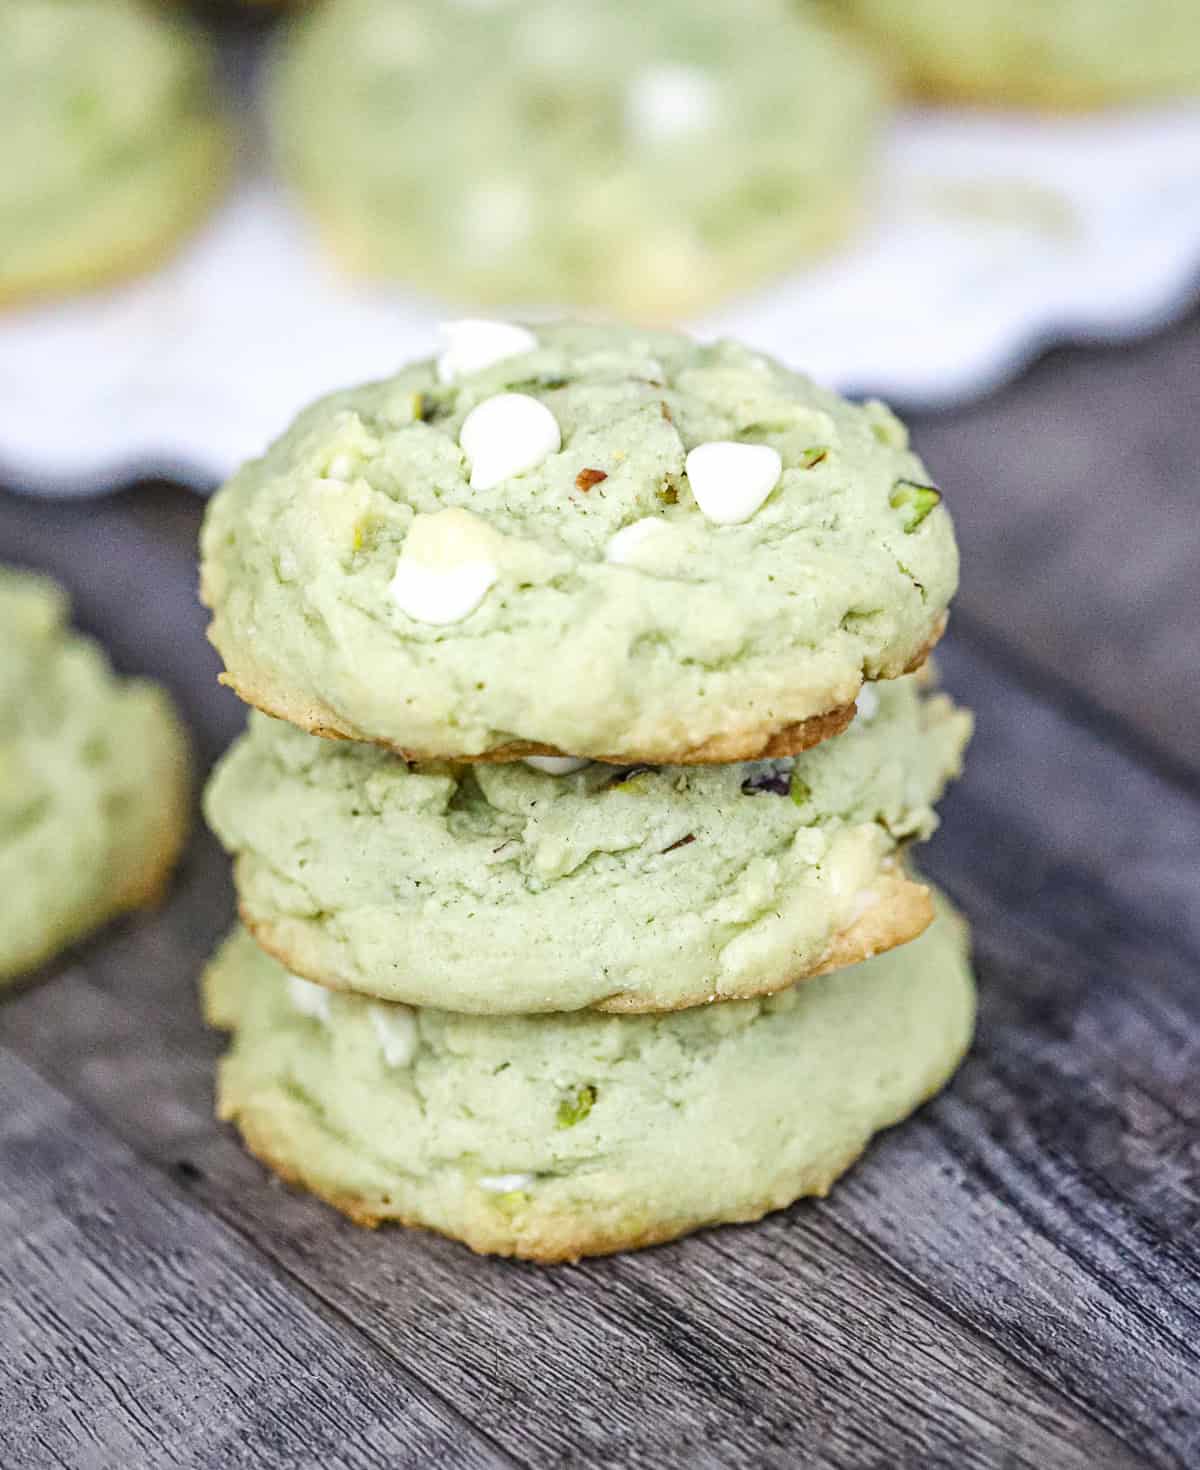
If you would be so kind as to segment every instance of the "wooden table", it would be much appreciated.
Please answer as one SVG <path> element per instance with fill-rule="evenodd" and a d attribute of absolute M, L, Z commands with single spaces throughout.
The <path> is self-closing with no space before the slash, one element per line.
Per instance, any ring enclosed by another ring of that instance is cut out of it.
<path fill-rule="evenodd" d="M 829 1200 L 641 1254 L 548 1270 L 476 1258 L 455 1244 L 416 1232 L 360 1232 L 319 1204 L 275 1185 L 211 1116 L 215 1040 L 199 1021 L 195 975 L 233 913 L 226 863 L 199 827 L 168 906 L 157 916 L 116 926 L 0 1007 L 0 1466 L 29 1467 L 543 1465 L 1081 1466 L 1200 1466 L 1200 317 L 1155 341 L 1117 351 L 1054 353 L 1017 386 L 968 411 L 917 423 L 917 438 L 948 492 L 964 545 L 964 588 L 941 661 L 946 682 L 978 711 L 979 736 L 925 863 L 974 918 L 983 1003 L 977 1046 L 948 1093 L 875 1146 Z M 163 677 L 184 706 L 206 768 L 240 725 L 241 711 L 218 687 L 193 593 L 199 501 L 170 488 L 143 487 L 102 503 L 40 505 L 0 495 L 0 557 L 50 568 L 74 589 L 81 623 L 106 638 L 121 666 Z"/>

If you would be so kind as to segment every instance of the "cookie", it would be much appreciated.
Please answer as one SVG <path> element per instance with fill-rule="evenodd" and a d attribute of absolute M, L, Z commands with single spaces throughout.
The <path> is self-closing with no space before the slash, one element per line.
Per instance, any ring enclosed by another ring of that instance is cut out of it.
<path fill-rule="evenodd" d="M 242 920 L 288 969 L 328 985 L 410 1004 L 489 1014 L 565 1010 L 656 1011 L 763 994 L 914 938 L 933 916 L 926 888 L 907 877 L 896 861 L 899 845 L 928 835 L 936 823 L 932 805 L 960 764 L 971 721 L 943 695 L 922 696 L 913 676 L 868 691 L 874 704 L 845 733 L 794 759 L 720 766 L 614 768 L 597 762 L 557 773 L 525 763 L 412 767 L 371 746 L 321 740 L 259 714 L 216 771 L 205 800 L 209 822 L 234 856 Z"/>
<path fill-rule="evenodd" d="M 970 0 L 835 0 L 834 13 L 862 31 L 863 38 L 877 45 L 919 92 L 954 100 L 1064 108 L 1088 107 L 1200 92 L 1200 7 L 1180 0 L 1144 0 L 1141 4 L 1112 0 Z"/>
<path fill-rule="evenodd" d="M 119 913 L 152 904 L 161 893 L 185 838 L 189 807 L 186 739 L 165 692 L 145 681 L 116 678 L 97 645 L 67 629 L 67 598 L 49 579 L 0 568 L 0 880 L 0 984 L 30 970 Z"/>
<path fill-rule="evenodd" d="M 213 108 L 211 54 L 199 35 L 177 18 L 130 0 L 6 0 L 0 8 L 0 302 L 85 287 L 142 269 L 165 255 L 202 218 L 227 174 L 229 150 L 224 129 Z"/>
<path fill-rule="evenodd" d="M 886 98 L 872 60 L 807 10 L 781 0 L 745 0 L 737 6 L 699 6 L 679 0 L 637 6 L 624 0 L 535 0 L 485 6 L 455 1 L 330 0 L 292 32 L 276 68 L 273 109 L 279 158 L 333 253 L 354 273 L 408 282 L 463 302 L 597 307 L 641 321 L 673 321 L 824 251 L 843 239 L 862 215 Z"/>
<path fill-rule="evenodd" d="M 619 327 L 464 322 L 449 330 L 444 354 L 385 381 L 332 395 L 309 408 L 262 458 L 243 467 L 209 504 L 202 540 L 202 596 L 213 613 L 210 636 L 225 661 L 226 679 L 246 701 L 313 732 L 381 743 L 412 759 L 477 759 L 560 753 L 624 763 L 725 762 L 794 753 L 844 727 L 863 679 L 891 678 L 919 665 L 941 632 L 959 564 L 950 517 L 898 420 L 878 402 L 855 406 L 768 358 L 727 342 L 704 346 L 684 336 Z"/>
<path fill-rule="evenodd" d="M 235 1033 L 218 1075 L 218 1115 L 236 1124 L 251 1150 L 277 1173 L 314 1191 L 362 1225 L 392 1220 L 441 1231 L 480 1251 L 550 1262 L 650 1245 L 707 1225 L 754 1220 L 805 1195 L 824 1196 L 879 1130 L 901 1120 L 946 1083 L 970 1043 L 975 1008 L 964 924 L 945 912 L 924 936 L 902 949 L 763 1000 L 735 1001 L 662 1016 L 475 1017 L 338 996 L 291 976 L 240 931 L 224 946 L 204 979 L 209 1023 Z"/>

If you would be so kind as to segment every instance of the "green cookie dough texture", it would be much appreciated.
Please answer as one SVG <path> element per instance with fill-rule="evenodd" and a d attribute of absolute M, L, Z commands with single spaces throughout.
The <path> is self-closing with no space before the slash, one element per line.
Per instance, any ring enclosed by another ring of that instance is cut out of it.
<path fill-rule="evenodd" d="M 0 301 L 86 286 L 142 268 L 163 255 L 204 213 L 227 172 L 227 141 L 213 110 L 210 51 L 197 34 L 157 8 L 121 0 L 6 0 L 0 7 Z"/>
<path fill-rule="evenodd" d="M 885 95 L 874 63 L 814 15 L 783 0 L 743 0 L 732 6 L 698 6 L 686 0 L 522 0 L 490 6 L 393 0 L 330 0 L 290 34 L 274 80 L 275 131 L 282 165 L 310 206 L 333 253 L 354 272 L 409 281 L 462 301 L 598 306 L 641 321 L 672 321 L 839 243 L 857 221 L 875 153 Z"/>
<path fill-rule="evenodd" d="M 1070 108 L 1200 92 L 1200 6 L 1185 0 L 990 0 L 832 0 L 829 10 L 861 29 L 865 39 L 875 42 L 918 90 L 953 99 Z"/>
<path fill-rule="evenodd" d="M 933 916 L 926 888 L 909 880 L 895 860 L 900 843 L 927 836 L 936 823 L 932 805 L 959 767 L 971 720 L 943 695 L 921 697 L 913 676 L 879 688 L 877 712 L 798 758 L 748 764 L 620 769 L 598 763 L 567 775 L 545 774 L 522 763 L 412 767 L 371 746 L 320 740 L 260 714 L 216 772 L 205 802 L 210 823 L 235 856 L 242 920 L 289 969 L 328 985 L 412 1004 L 491 1014 L 598 1008 L 624 1011 L 661 1010 L 767 993 L 914 938 Z"/>
<path fill-rule="evenodd" d="M 52 581 L 30 574 L 0 568 L 0 862 L 0 984 L 26 972 L 119 913 L 154 903 L 163 889 L 185 836 L 189 803 L 186 740 L 165 693 L 146 682 L 115 678 L 103 654 L 92 642 L 67 630 L 67 599 Z"/>
<path fill-rule="evenodd" d="M 661 1016 L 475 1017 L 338 996 L 289 975 L 241 930 L 224 946 L 205 977 L 207 1019 L 236 1036 L 218 1074 L 218 1116 L 236 1123 L 252 1151 L 284 1177 L 301 1183 L 364 1225 L 392 1219 L 441 1231 L 480 1251 L 554 1261 L 654 1244 L 707 1225 L 756 1219 L 805 1195 L 824 1196 L 879 1129 L 895 1124 L 944 1085 L 969 1046 L 975 1009 L 965 924 L 945 911 L 923 937 L 899 950 L 763 1000 L 738 1001 Z"/>
<path fill-rule="evenodd" d="M 919 665 L 941 632 L 958 573 L 957 548 L 945 504 L 891 503 L 898 487 L 930 484 L 900 422 L 878 402 L 855 406 L 767 358 L 728 342 L 704 346 L 678 334 L 560 323 L 537 328 L 533 349 L 444 383 L 432 361 L 416 364 L 387 381 L 338 393 L 311 406 L 262 458 L 246 465 L 211 501 L 203 533 L 202 597 L 214 613 L 209 635 L 225 659 L 227 681 L 249 702 L 317 733 L 378 742 L 416 759 L 501 758 L 552 751 L 622 762 L 718 762 L 794 753 L 844 726 L 863 679 L 891 678 Z M 550 410 L 562 447 L 489 489 L 470 489 L 472 464 L 458 442 L 465 416 L 484 401 L 509 393 Z M 718 524 L 701 510 L 684 463 L 690 449 L 724 440 L 778 454 L 783 471 L 764 502 L 738 524 Z M 473 610 L 451 624 L 420 621 L 401 609 L 390 588 L 400 557 L 419 543 L 424 557 L 490 567 L 494 580 Z M 611 561 L 613 534 L 642 520 L 654 531 L 621 562 Z"/>

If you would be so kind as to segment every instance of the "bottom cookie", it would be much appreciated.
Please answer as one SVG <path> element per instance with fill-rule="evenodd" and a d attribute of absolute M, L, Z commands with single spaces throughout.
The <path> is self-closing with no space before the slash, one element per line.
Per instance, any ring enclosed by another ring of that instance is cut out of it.
<path fill-rule="evenodd" d="M 969 1046 L 975 1010 L 965 925 L 943 905 L 927 934 L 903 948 L 763 1000 L 725 1002 L 664 1015 L 612 1016 L 593 1012 L 492 1018 L 378 1003 L 333 993 L 290 975 L 240 930 L 225 942 L 203 979 L 207 1020 L 235 1036 L 218 1074 L 218 1115 L 236 1124 L 251 1150 L 284 1178 L 305 1186 L 363 1225 L 393 1220 L 438 1230 L 480 1251 L 552 1262 L 650 1245 L 710 1224 L 754 1220 L 805 1195 L 823 1196 L 879 1130 L 901 1120 L 945 1083 Z"/>

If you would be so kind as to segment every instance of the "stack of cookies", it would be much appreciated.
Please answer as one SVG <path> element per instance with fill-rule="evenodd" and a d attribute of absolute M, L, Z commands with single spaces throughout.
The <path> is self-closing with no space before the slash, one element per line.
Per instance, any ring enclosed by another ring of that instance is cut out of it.
<path fill-rule="evenodd" d="M 958 581 L 951 521 L 899 422 L 878 402 L 855 406 L 740 346 L 617 327 L 460 322 L 437 359 L 317 403 L 213 499 L 203 534 L 203 593 L 229 684 L 258 710 L 208 788 L 208 818 L 234 857 L 241 922 L 204 977 L 208 1018 L 235 1036 L 219 1072 L 219 1110 L 268 1164 L 366 1224 L 391 1219 L 436 1228 L 480 1250 L 552 1260 L 649 1244 L 713 1222 L 754 1219 L 805 1194 L 824 1194 L 878 1129 L 898 1121 L 945 1082 L 969 1044 L 974 1010 L 964 925 L 906 867 L 904 849 L 935 826 L 934 804 L 959 767 L 971 720 L 934 687 L 926 661 Z"/>

